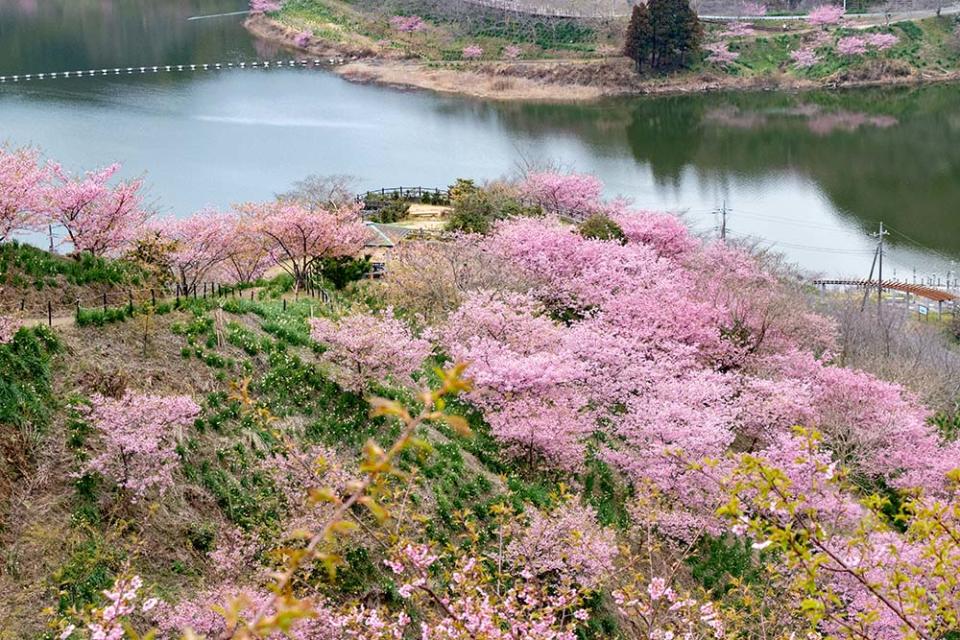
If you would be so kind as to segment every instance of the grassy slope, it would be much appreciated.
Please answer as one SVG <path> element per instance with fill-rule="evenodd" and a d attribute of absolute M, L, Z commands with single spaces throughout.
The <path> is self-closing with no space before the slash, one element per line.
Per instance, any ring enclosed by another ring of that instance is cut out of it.
<path fill-rule="evenodd" d="M 0 315 L 23 310 L 28 317 L 46 316 L 48 302 L 52 302 L 55 316 L 71 310 L 78 299 L 92 306 L 105 293 L 112 299 L 121 293 L 124 298 L 127 292 L 156 286 L 150 273 L 129 262 L 110 261 L 86 255 L 77 259 L 52 254 L 26 244 L 6 243 L 0 245 L 0 304 Z"/>
<path fill-rule="evenodd" d="M 0 432 L 25 462 L 0 469 L 3 522 L 0 545 L 8 570 L 0 571 L 0 592 L 17 595 L 0 601 L 0 638 L 42 637 L 48 606 L 55 613 L 91 604 L 125 565 L 139 573 L 162 594 L 173 599 L 211 579 L 213 564 L 206 556 L 227 526 L 234 525 L 267 537 L 278 532 L 284 507 L 281 496 L 256 464 L 277 443 L 271 434 L 258 430 L 229 397 L 230 382 L 250 377 L 252 392 L 280 418 L 278 425 L 299 442 L 333 445 L 346 461 L 353 460 L 369 436 L 387 442 L 394 431 L 380 419 L 368 419 L 366 401 L 340 389 L 316 358 L 316 347 L 308 339 L 307 317 L 333 310 L 312 299 L 282 302 L 278 290 L 263 289 L 257 300 L 229 299 L 218 312 L 219 301 L 191 301 L 162 315 L 138 316 L 103 325 L 57 329 L 58 339 L 44 329 L 23 330 L 12 345 L 0 346 Z M 182 461 L 176 488 L 154 504 L 123 504 L 99 478 L 74 476 L 96 441 L 70 406 L 96 393 L 117 394 L 126 388 L 146 393 L 191 395 L 203 408 L 202 417 L 179 446 Z M 496 499 L 545 504 L 556 483 L 548 477 L 533 477 L 505 464 L 472 415 L 480 435 L 471 441 L 440 431 L 424 434 L 436 444 L 432 452 L 407 456 L 404 464 L 421 478 L 417 497 L 431 515 L 431 535 L 443 540 L 463 509 L 471 508 L 481 522 L 491 517 L 488 506 Z M 346 553 L 350 564 L 328 588 L 334 594 L 383 594 L 390 589 L 390 578 L 361 544 Z M 339 309 L 356 301 L 340 299 Z M 398 397 L 391 388 L 381 392 Z"/>
<path fill-rule="evenodd" d="M 430 26 L 419 33 L 399 33 L 389 28 L 389 15 L 371 10 L 359 0 L 290 0 L 276 19 L 288 28 L 312 33 L 316 40 L 337 44 L 380 57 L 414 58 L 434 67 L 461 63 L 463 46 L 480 43 L 485 52 L 483 60 L 500 60 L 507 45 L 521 45 L 523 61 L 550 64 L 563 60 L 610 64 L 617 54 L 625 23 L 581 24 L 571 21 L 520 28 L 491 16 L 489 20 L 482 15 L 459 21 L 448 15 L 421 13 Z M 833 31 L 829 43 L 817 49 L 821 61 L 810 69 L 795 69 L 788 53 L 809 43 L 817 33 L 802 22 L 761 23 L 755 36 L 731 39 L 730 49 L 740 54 L 738 60 L 723 68 L 700 59 L 691 70 L 671 79 L 676 84 L 704 82 L 705 78 L 734 86 L 769 80 L 801 86 L 828 83 L 850 83 L 909 77 L 930 78 L 960 72 L 960 39 L 955 32 L 958 23 L 954 15 L 880 27 L 840 29 Z M 891 50 L 852 57 L 839 56 L 832 47 L 840 36 L 884 31 L 896 34 L 900 40 Z M 520 75 L 561 83 L 607 83 L 609 90 L 643 90 L 644 80 L 613 73 L 599 77 L 587 69 L 587 74 L 558 73 L 534 75 L 533 70 L 519 71 Z M 706 42 L 719 40 L 725 25 L 707 24 Z"/>

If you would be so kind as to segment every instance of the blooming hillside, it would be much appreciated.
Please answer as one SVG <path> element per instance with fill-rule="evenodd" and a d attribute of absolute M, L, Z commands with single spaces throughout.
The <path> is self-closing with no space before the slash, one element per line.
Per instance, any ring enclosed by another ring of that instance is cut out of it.
<path fill-rule="evenodd" d="M 463 179 L 452 190 L 451 233 L 438 240 L 408 239 L 394 249 L 383 280 L 333 281 L 326 268 L 364 275 L 363 228 L 354 204 L 307 205 L 290 199 L 141 225 L 135 185 L 108 186 L 109 171 L 74 179 L 38 166 L 36 156 L 21 152 L 0 157 L 12 169 L 0 175 L 8 230 L 27 228 L 54 215 L 64 227 L 84 221 L 73 243 L 76 276 L 103 264 L 131 264 L 175 286 L 175 298 L 127 299 L 120 310 L 82 311 L 48 329 L 15 314 L 0 317 L 0 492 L 4 550 L 17 570 L 0 573 L 0 615 L 28 637 L 111 638 L 161 637 L 344 639 L 506 639 L 791 637 L 942 638 L 958 631 L 960 544 L 960 450 L 945 422 L 901 386 L 839 364 L 841 326 L 811 310 L 804 290 L 766 259 L 738 246 L 693 237 L 674 216 L 603 200 L 597 179 L 548 171 L 485 187 Z M 131 215 L 99 216 L 121 199 Z M 213 278 L 218 286 L 199 296 L 195 285 Z M 68 207 L 81 191 L 94 199 Z M 271 264 L 281 276 L 261 278 Z"/>

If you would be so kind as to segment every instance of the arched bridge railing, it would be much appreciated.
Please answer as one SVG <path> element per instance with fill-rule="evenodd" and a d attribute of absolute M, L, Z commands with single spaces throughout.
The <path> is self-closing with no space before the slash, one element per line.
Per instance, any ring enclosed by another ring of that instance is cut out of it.
<path fill-rule="evenodd" d="M 960 295 L 925 285 L 913 284 L 895 280 L 885 280 L 880 282 L 869 280 L 841 279 L 819 279 L 812 282 L 819 286 L 845 286 L 865 288 L 875 288 L 879 287 L 883 289 L 900 291 L 937 302 L 960 301 Z"/>
<path fill-rule="evenodd" d="M 404 187 L 382 188 L 378 190 L 372 190 L 356 195 L 356 202 L 364 204 L 365 210 L 377 210 L 392 201 L 422 202 L 430 204 L 449 204 L 449 193 L 448 189 L 432 188 L 425 188 L 421 186 L 416 187 Z"/>

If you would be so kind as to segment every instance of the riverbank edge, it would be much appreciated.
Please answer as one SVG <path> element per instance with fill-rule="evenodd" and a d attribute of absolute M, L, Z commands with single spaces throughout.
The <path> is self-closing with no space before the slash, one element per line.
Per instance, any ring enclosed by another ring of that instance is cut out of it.
<path fill-rule="evenodd" d="M 256 38 L 295 51 L 338 62 L 331 66 L 333 72 L 348 81 L 409 90 L 422 90 L 487 100 L 565 103 L 590 101 L 608 97 L 697 94 L 736 91 L 798 91 L 847 89 L 875 87 L 917 86 L 926 84 L 960 82 L 960 71 L 925 75 L 914 70 L 908 75 L 893 75 L 868 79 L 830 79 L 815 81 L 782 75 L 748 78 L 716 74 L 683 75 L 658 78 L 635 78 L 635 83 L 627 86 L 603 81 L 603 77 L 622 76 L 624 66 L 630 72 L 631 63 L 625 57 L 507 62 L 445 63 L 443 67 L 426 61 L 379 56 L 370 50 L 319 39 L 305 48 L 294 43 L 299 32 L 268 16 L 256 15 L 248 18 L 243 25 Z M 569 80 L 579 77 L 601 82 L 588 84 Z"/>

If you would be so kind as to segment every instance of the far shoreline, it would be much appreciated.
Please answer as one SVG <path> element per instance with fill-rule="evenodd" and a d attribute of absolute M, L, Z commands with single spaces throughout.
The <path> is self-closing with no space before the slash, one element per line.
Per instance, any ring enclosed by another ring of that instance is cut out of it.
<path fill-rule="evenodd" d="M 892 75 L 869 79 L 829 79 L 818 81 L 784 75 L 746 78 L 714 73 L 688 74 L 652 78 L 635 75 L 629 60 L 621 56 L 595 59 L 563 59 L 502 62 L 444 63 L 375 55 L 369 51 L 320 40 L 306 47 L 298 46 L 295 41 L 298 32 L 265 15 L 254 15 L 245 20 L 244 26 L 255 38 L 301 53 L 338 62 L 331 65 L 331 71 L 348 81 L 406 90 L 424 90 L 442 94 L 506 102 L 578 103 L 608 98 L 767 91 L 801 92 L 820 90 L 915 86 L 960 82 L 960 71 L 932 74 Z M 628 77 L 633 74 L 630 84 L 614 84 L 603 79 Z M 595 80 L 599 77 L 601 81 L 588 84 L 575 81 L 580 77 Z"/>

